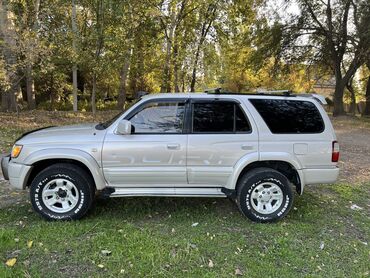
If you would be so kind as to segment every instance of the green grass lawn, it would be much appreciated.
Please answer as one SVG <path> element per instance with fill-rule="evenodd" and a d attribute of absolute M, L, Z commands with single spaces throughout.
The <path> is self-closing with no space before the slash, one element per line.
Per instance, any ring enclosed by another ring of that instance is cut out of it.
<path fill-rule="evenodd" d="M 227 277 L 236 275 L 236 270 L 245 277 L 370 277 L 370 183 L 326 185 L 307 187 L 303 196 L 296 196 L 294 208 L 284 220 L 275 224 L 255 224 L 241 216 L 234 204 L 227 199 L 189 198 L 135 198 L 100 200 L 86 218 L 73 222 L 46 222 L 33 212 L 26 193 L 5 190 L 6 184 L 3 180 L 0 184 L 0 232 L 0 277 L 78 277 L 115 277 L 119 276 L 138 277 L 146 276 L 175 277 Z M 5 150 L 15 137 L 24 130 L 2 125 L 0 129 L 1 148 Z M 15 265 L 11 268 L 4 263 L 10 258 L 17 258 Z M 357 210 L 349 208 L 355 204 L 363 209 Z M 111 251 L 110 255 L 102 254 L 103 250 Z"/>
<path fill-rule="evenodd" d="M 210 277 L 234 275 L 238 267 L 246 277 L 294 277 L 298 276 L 363 277 L 369 276 L 370 258 L 369 240 L 370 232 L 369 203 L 370 184 L 359 186 L 339 185 L 311 187 L 307 189 L 304 196 L 296 199 L 294 208 L 284 220 L 276 224 L 255 224 L 242 217 L 232 203 L 226 199 L 147 198 L 114 199 L 99 202 L 86 219 L 74 222 L 46 222 L 38 217 L 31 209 L 29 202 L 10 205 L 0 210 L 0 260 L 3 262 L 0 267 L 0 277 L 18 277 L 23 275 L 57 277 L 62 275 L 71 276 L 159 276 L 172 277 L 177 276 Z M 17 256 L 17 262 L 14 267 L 8 267 L 4 264 L 6 260 Z M 351 204 L 356 204 L 364 209 L 356 211 L 350 209 Z M 112 251 L 110 256 L 102 254 L 102 250 Z M 32 248 L 27 247 L 27 242 L 33 240 Z M 192 223 L 199 223 L 195 228 Z"/>

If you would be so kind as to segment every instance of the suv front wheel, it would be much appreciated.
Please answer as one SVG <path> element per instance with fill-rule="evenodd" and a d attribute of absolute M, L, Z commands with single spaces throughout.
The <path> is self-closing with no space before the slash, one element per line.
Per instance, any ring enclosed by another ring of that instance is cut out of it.
<path fill-rule="evenodd" d="M 70 220 L 79 219 L 85 215 L 90 208 L 93 202 L 95 192 L 92 178 L 86 173 L 86 171 L 76 165 L 64 163 L 59 163 L 50 166 L 41 171 L 33 180 L 30 187 L 30 197 L 33 208 L 37 212 L 43 217 L 48 220 Z"/>
<path fill-rule="evenodd" d="M 282 219 L 289 211 L 293 203 L 294 195 L 288 179 L 282 173 L 270 168 L 257 168 L 250 171 L 243 176 L 238 183 L 236 202 L 241 212 L 252 221 L 265 223 L 266 222 L 273 222 Z"/>

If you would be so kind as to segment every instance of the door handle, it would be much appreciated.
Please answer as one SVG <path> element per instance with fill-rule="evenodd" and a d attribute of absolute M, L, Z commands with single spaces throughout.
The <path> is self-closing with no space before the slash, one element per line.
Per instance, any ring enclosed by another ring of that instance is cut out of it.
<path fill-rule="evenodd" d="M 253 150 L 254 147 L 251 145 L 243 144 L 242 146 L 241 144 L 241 149 L 246 150 Z"/>
<path fill-rule="evenodd" d="M 174 150 L 179 149 L 180 148 L 180 144 L 172 143 L 174 144 L 167 144 L 167 149 Z"/>

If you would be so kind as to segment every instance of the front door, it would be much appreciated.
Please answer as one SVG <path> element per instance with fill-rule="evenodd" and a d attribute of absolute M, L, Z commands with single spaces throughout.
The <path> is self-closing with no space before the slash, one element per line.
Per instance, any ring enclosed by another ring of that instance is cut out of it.
<path fill-rule="evenodd" d="M 133 128 L 132 134 L 126 135 L 121 135 L 114 132 L 107 134 L 104 144 L 102 160 L 104 171 L 104 175 L 110 186 L 117 187 L 173 187 L 177 184 L 187 184 L 186 165 L 187 134 L 183 133 L 185 110 L 185 100 L 163 100 L 158 99 L 146 101 L 125 118 L 131 121 Z"/>

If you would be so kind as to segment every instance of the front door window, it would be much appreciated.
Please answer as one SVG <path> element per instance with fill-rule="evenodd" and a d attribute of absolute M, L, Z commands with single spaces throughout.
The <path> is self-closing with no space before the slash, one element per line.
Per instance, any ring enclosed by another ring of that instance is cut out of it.
<path fill-rule="evenodd" d="M 142 134 L 146 133 L 155 134 L 173 134 L 182 133 L 184 121 L 185 109 L 185 102 L 150 102 L 142 107 L 142 109 L 132 117 L 129 119 L 134 127 L 134 134 Z"/>

